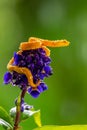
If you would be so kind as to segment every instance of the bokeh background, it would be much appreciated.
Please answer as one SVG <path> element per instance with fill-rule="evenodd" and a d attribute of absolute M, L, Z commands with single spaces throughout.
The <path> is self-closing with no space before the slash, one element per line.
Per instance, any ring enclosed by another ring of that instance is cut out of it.
<path fill-rule="evenodd" d="M 0 0 L 0 105 L 4 107 L 7 111 L 14 106 L 14 100 L 18 95 L 20 91 L 17 87 L 13 87 L 10 85 L 3 85 L 3 74 L 7 71 L 6 66 L 9 60 L 13 55 L 14 52 L 19 50 L 18 49 L 20 42 L 27 41 L 29 37 L 33 36 L 51 40 L 62 39 L 66 39 L 71 42 L 70 46 L 65 48 L 51 48 L 52 65 L 54 73 L 51 77 L 45 80 L 45 81 L 49 88 L 49 90 L 40 95 L 39 99 L 33 99 L 30 95 L 26 94 L 25 101 L 30 104 L 34 105 L 36 110 L 39 109 L 41 110 L 41 117 L 43 125 L 59 125 L 82 124 L 87 124 L 87 1 L 85 0 L 29 0 Z M 21 124 L 24 130 L 31 130 L 36 127 L 37 127 L 32 117 L 25 122 Z"/>

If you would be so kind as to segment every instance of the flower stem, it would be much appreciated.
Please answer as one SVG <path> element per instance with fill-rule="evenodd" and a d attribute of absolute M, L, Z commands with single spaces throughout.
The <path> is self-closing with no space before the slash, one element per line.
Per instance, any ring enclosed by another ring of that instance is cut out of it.
<path fill-rule="evenodd" d="M 14 122 L 14 126 L 13 130 L 19 130 L 20 117 L 21 113 L 21 105 L 22 97 L 23 99 L 26 93 L 27 89 L 23 89 L 17 100 L 16 113 L 15 121 Z"/>

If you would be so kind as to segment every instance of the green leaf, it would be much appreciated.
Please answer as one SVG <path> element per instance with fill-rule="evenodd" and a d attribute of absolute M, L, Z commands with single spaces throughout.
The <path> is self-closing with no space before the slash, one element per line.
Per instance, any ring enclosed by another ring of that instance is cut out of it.
<path fill-rule="evenodd" d="M 12 119 L 5 109 L 4 108 L 0 106 L 0 119 L 2 119 L 11 125 L 13 125 Z"/>
<path fill-rule="evenodd" d="M 87 125 L 77 125 L 63 126 L 59 126 L 53 125 L 55 126 L 51 125 L 47 125 L 49 126 L 42 126 L 44 127 L 33 129 L 36 130 L 87 130 Z"/>
<path fill-rule="evenodd" d="M 0 125 L 3 126 L 4 129 L 7 130 L 12 130 L 13 128 L 9 123 L 4 120 L 0 118 Z"/>
<path fill-rule="evenodd" d="M 41 118 L 40 111 L 39 109 L 34 115 L 34 119 L 36 124 L 40 127 L 42 126 L 41 122 Z"/>

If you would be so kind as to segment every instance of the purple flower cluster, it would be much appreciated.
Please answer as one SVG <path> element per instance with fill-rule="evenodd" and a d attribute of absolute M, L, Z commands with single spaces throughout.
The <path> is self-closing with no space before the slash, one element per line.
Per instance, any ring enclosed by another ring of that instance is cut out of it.
<path fill-rule="evenodd" d="M 40 79 L 41 81 L 41 83 L 37 86 L 38 87 L 34 89 L 33 87 L 29 85 L 28 80 L 26 76 L 27 75 L 21 74 L 20 74 L 14 71 L 12 72 L 6 72 L 4 76 L 4 83 L 7 84 L 11 83 L 14 86 L 18 86 L 22 89 L 28 88 L 27 92 L 32 96 L 35 98 L 39 96 L 39 94 L 43 92 L 45 90 L 47 90 L 47 86 L 43 81 L 43 79 L 46 77 L 50 77 L 48 76 L 52 75 L 52 68 L 48 65 L 52 62 L 51 61 L 50 57 L 46 56 L 46 55 L 45 51 L 41 48 L 37 49 L 35 49 L 23 51 L 22 52 L 21 54 L 15 53 L 14 54 L 14 61 L 13 66 L 24 67 L 28 68 L 31 72 L 33 77 L 33 82 L 36 84 Z"/>

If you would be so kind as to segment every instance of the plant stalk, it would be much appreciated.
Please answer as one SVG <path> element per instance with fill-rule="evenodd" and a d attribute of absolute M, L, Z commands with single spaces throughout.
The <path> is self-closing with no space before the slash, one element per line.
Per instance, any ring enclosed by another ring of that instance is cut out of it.
<path fill-rule="evenodd" d="M 19 130 L 20 127 L 19 126 L 21 113 L 21 105 L 22 97 L 23 99 L 26 93 L 27 89 L 23 89 L 20 95 L 18 96 L 20 96 L 17 100 L 18 104 L 17 102 L 16 111 L 16 117 L 15 118 L 13 130 Z M 18 101 L 19 100 L 21 101 Z"/>

